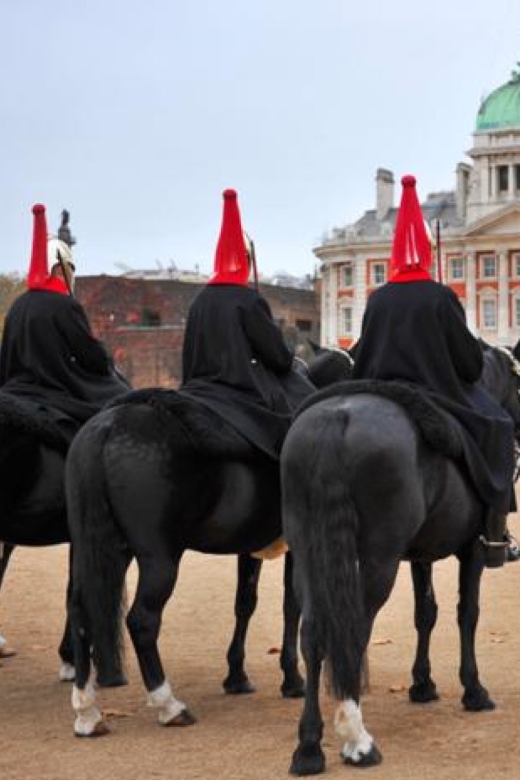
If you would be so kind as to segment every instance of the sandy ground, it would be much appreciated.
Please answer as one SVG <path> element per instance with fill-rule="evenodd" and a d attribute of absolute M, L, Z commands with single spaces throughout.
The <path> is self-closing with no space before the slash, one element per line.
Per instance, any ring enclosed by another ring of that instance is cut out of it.
<path fill-rule="evenodd" d="M 2 592 L 0 617 L 3 630 L 19 654 L 4 661 L 0 670 L 0 779 L 5 780 L 91 780 L 269 780 L 286 777 L 296 737 L 301 701 L 282 700 L 276 648 L 280 647 L 282 560 L 265 563 L 261 581 L 259 606 L 252 623 L 248 646 L 248 672 L 259 690 L 253 696 L 225 697 L 220 684 L 226 672 L 225 653 L 231 633 L 235 578 L 235 559 L 187 554 L 175 594 L 166 611 L 160 643 L 165 665 L 176 692 L 198 718 L 197 725 L 183 729 L 166 729 L 157 725 L 154 712 L 147 708 L 132 649 L 128 647 L 129 685 L 123 689 L 101 691 L 101 704 L 110 714 L 111 734 L 99 740 L 79 740 L 72 735 L 73 715 L 70 704 L 70 685 L 59 683 L 57 649 L 63 624 L 66 548 L 20 549 L 16 551 Z M 457 562 L 448 559 L 435 567 L 435 586 L 441 611 L 432 646 L 433 675 L 441 695 L 440 702 L 423 706 L 409 704 L 407 694 L 414 648 L 413 609 L 408 565 L 403 565 L 392 596 L 377 621 L 370 649 L 372 690 L 363 701 L 364 719 L 385 757 L 382 766 L 366 770 L 342 766 L 332 724 L 334 706 L 323 693 L 327 778 L 369 777 L 378 780 L 466 780 L 483 777 L 520 778 L 519 724 L 520 720 L 520 623 L 518 613 L 520 561 L 484 574 L 477 648 L 481 677 L 497 704 L 495 712 L 466 714 L 460 705 L 461 689 L 458 682 L 458 637 L 455 619 Z M 511 524 L 513 532 L 520 535 L 520 519 L 516 516 Z M 132 589 L 136 574 L 132 569 L 129 582 Z"/>

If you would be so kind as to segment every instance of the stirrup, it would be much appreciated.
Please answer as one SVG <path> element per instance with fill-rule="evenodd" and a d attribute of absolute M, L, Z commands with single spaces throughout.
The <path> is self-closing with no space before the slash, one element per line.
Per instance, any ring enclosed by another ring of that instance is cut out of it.
<path fill-rule="evenodd" d="M 506 550 L 509 546 L 509 541 L 504 540 L 500 541 L 490 541 L 483 535 L 479 535 L 479 542 L 484 546 L 485 562 L 485 566 L 488 568 L 495 568 L 502 567 L 506 561 Z"/>

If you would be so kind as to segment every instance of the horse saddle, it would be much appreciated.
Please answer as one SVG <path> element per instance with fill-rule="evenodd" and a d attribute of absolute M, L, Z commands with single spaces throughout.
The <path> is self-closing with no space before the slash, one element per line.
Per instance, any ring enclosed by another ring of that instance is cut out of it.
<path fill-rule="evenodd" d="M 107 406 L 112 407 L 130 404 L 145 404 L 164 414 L 174 416 L 181 424 L 189 436 L 195 449 L 205 456 L 235 458 L 242 460 L 251 459 L 257 455 L 257 449 L 231 425 L 226 422 L 221 416 L 196 399 L 183 392 L 159 388 L 145 388 L 132 391 L 115 399 Z"/>
<path fill-rule="evenodd" d="M 74 431 L 74 421 L 60 411 L 29 400 L 22 399 L 0 390 L 0 430 L 7 430 L 17 433 L 35 436 L 43 444 L 51 448 L 66 453 L 73 435 L 79 426 L 77 424 Z"/>
<path fill-rule="evenodd" d="M 305 409 L 324 399 L 340 396 L 348 396 L 361 393 L 375 394 L 389 399 L 402 406 L 416 425 L 426 442 L 433 448 L 447 457 L 454 459 L 460 458 L 463 453 L 463 445 L 459 426 L 455 420 L 439 406 L 418 386 L 399 381 L 386 381 L 371 379 L 362 379 L 338 383 L 315 393 L 298 409 L 298 415 Z"/>

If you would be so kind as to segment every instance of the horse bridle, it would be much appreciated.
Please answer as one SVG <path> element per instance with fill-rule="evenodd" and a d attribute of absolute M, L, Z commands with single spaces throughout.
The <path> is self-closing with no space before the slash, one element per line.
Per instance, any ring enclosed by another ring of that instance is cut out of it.
<path fill-rule="evenodd" d="M 347 350 L 344 350 L 338 347 L 323 347 L 322 349 L 327 352 L 331 352 L 340 354 L 348 363 L 351 368 L 354 366 L 354 360 Z M 294 355 L 293 360 L 303 365 L 308 372 L 309 369 L 309 365 L 304 359 L 297 355 Z M 519 364 L 519 371 L 520 369 L 520 362 Z"/>
<path fill-rule="evenodd" d="M 307 362 L 304 359 L 297 355 L 293 355 L 293 361 L 302 365 L 308 373 L 309 366 Z"/>
<path fill-rule="evenodd" d="M 354 367 L 354 360 L 348 351 L 337 347 L 329 347 L 323 348 L 331 352 L 338 353 L 344 358 L 348 361 L 350 367 Z"/>

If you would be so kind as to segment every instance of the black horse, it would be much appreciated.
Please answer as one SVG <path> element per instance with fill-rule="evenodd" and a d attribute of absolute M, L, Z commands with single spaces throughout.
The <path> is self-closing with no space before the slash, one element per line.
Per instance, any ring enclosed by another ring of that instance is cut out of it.
<path fill-rule="evenodd" d="M 0 587 L 14 546 L 38 547 L 67 543 L 70 539 L 66 517 L 63 478 L 68 441 L 55 423 L 40 412 L 36 406 L 0 391 L 0 540 L 2 547 L 0 558 Z M 67 681 L 73 678 L 73 653 L 68 620 L 59 647 L 59 654 L 61 659 L 60 678 Z"/>
<path fill-rule="evenodd" d="M 16 546 L 39 547 L 70 543 L 70 536 L 66 515 L 64 483 L 65 460 L 71 434 L 65 436 L 52 417 L 44 413 L 33 404 L 1 391 L 0 392 L 0 589 L 12 553 Z M 223 686 L 228 693 L 243 693 L 255 690 L 244 671 L 244 648 L 248 624 L 256 606 L 258 585 L 262 561 L 245 554 L 238 558 L 238 575 L 235 605 L 235 629 L 227 654 L 229 670 Z M 295 669 L 298 618 L 299 614 L 292 598 L 292 585 L 284 589 L 284 628 L 285 636 L 282 648 L 283 664 Z M 346 376 L 348 363 L 343 356 L 316 349 L 317 354 L 312 363 L 312 377 L 319 387 Z M 70 624 L 67 618 L 59 650 L 61 665 L 59 675 L 63 681 L 74 679 L 74 657 L 70 632 Z M 284 682 L 285 695 L 294 694 L 302 685 L 301 678 Z M 288 560 L 285 578 L 291 583 L 291 561 Z M 66 589 L 69 595 L 71 576 Z"/>
<path fill-rule="evenodd" d="M 335 720 L 336 732 L 345 740 L 341 756 L 346 763 L 364 767 L 378 763 L 382 756 L 364 725 L 359 707 L 361 666 L 375 617 L 391 593 L 401 559 L 411 561 L 416 602 L 417 647 L 410 697 L 412 701 L 430 701 L 438 696 L 430 673 L 429 640 L 436 618 L 436 606 L 431 585 L 431 563 L 454 554 L 460 562 L 458 619 L 461 645 L 460 679 L 464 689 L 463 704 L 466 709 L 477 711 L 495 707 L 479 678 L 475 653 L 475 635 L 479 609 L 479 590 L 485 555 L 480 539 L 485 511 L 464 467 L 448 456 L 452 444 L 447 427 L 444 441 L 434 425 L 428 442 L 409 412 L 390 397 L 367 393 L 349 394 L 345 385 L 346 394 L 321 397 L 302 411 L 288 433 L 281 455 L 283 530 L 294 558 L 295 586 L 302 610 L 301 644 L 307 675 L 305 702 L 299 726 L 299 743 L 292 760 L 291 773 L 301 775 L 323 772 L 325 760 L 321 745 L 323 726 L 319 702 L 319 684 L 322 661 L 329 674 L 332 694 L 340 702 Z M 513 352 L 490 347 L 484 350 L 483 384 L 519 424 L 520 416 L 519 398 L 519 344 Z"/>
<path fill-rule="evenodd" d="M 205 553 L 239 555 L 239 581 L 248 594 L 236 606 L 237 627 L 228 654 L 229 674 L 224 684 L 229 693 L 252 689 L 243 667 L 245 631 L 256 602 L 256 587 L 261 564 L 249 555 L 273 543 L 281 534 L 279 463 L 255 449 L 206 408 L 172 391 L 135 391 L 120 404 L 98 414 L 81 429 L 71 446 L 66 469 L 66 486 L 69 523 L 74 553 L 74 584 L 69 613 L 74 633 L 76 679 L 73 701 L 77 714 L 75 734 L 87 736 L 107 730 L 95 705 L 94 690 L 89 681 L 91 648 L 99 685 L 117 685 L 123 681 L 120 655 L 121 601 L 126 570 L 133 557 L 138 565 L 138 580 L 135 598 L 126 620 L 150 703 L 158 708 L 160 723 L 181 725 L 195 722 L 185 705 L 176 699 L 164 674 L 157 646 L 162 610 L 173 592 L 183 552 L 188 549 Z M 299 611 L 292 592 L 292 560 L 287 555 L 285 578 L 284 641 L 280 662 L 283 672 L 282 692 L 286 696 L 303 696 L 303 681 L 298 671 L 296 646 Z M 344 353 L 324 351 L 310 362 L 309 377 L 318 386 L 350 376 L 351 361 Z"/>

